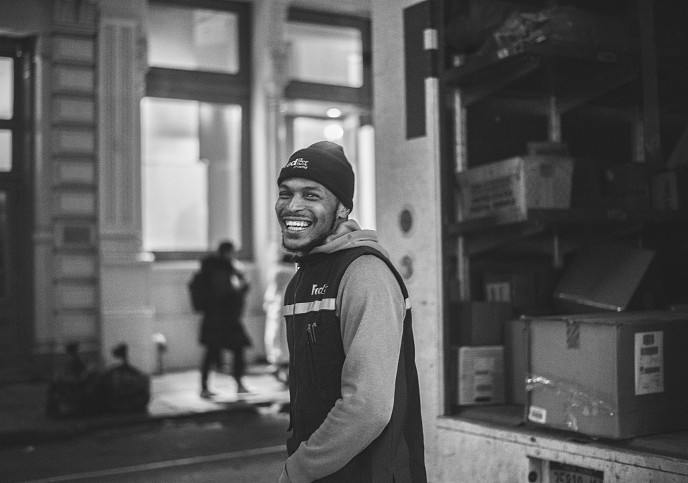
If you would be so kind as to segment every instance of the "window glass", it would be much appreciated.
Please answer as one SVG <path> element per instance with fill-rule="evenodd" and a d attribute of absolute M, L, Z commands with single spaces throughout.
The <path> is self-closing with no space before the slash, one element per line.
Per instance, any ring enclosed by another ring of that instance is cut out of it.
<path fill-rule="evenodd" d="M 296 117 L 294 120 L 294 148 L 297 149 L 308 146 L 319 141 L 326 140 L 341 144 L 344 131 L 342 121 L 304 117 Z"/>
<path fill-rule="evenodd" d="M 0 57 L 0 119 L 12 119 L 13 103 L 14 99 L 12 95 L 14 91 L 14 64 L 13 60 L 7 57 Z"/>
<path fill-rule="evenodd" d="M 14 89 L 13 80 L 14 71 L 13 66 L 13 59 L 0 57 L 0 119 L 11 119 L 13 115 L 13 93 Z"/>
<path fill-rule="evenodd" d="M 289 75 L 292 80 L 353 87 L 361 87 L 363 82 L 362 55 L 362 42 L 360 30 L 354 28 L 337 26 L 324 26 L 310 23 L 288 22 L 285 28 L 285 36 L 288 44 L 289 66 Z"/>
<path fill-rule="evenodd" d="M 12 132 L 9 130 L 0 129 L 0 172 L 6 172 L 11 171 L 12 167 Z"/>
<path fill-rule="evenodd" d="M 144 213 L 144 248 L 153 251 L 204 251 L 217 245 L 221 240 L 230 238 L 239 246 L 241 238 L 241 107 L 232 105 L 212 104 L 185 100 L 146 98 L 142 102 L 142 146 Z"/>
<path fill-rule="evenodd" d="M 237 74 L 239 69 L 238 23 L 236 14 L 229 12 L 184 8 L 150 3 L 148 11 L 148 61 L 150 66 L 190 70 L 210 71 Z"/>

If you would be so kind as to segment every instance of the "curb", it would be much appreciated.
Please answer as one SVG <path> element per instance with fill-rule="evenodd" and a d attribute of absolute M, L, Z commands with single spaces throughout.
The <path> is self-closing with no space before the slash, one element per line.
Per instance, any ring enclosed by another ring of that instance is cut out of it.
<path fill-rule="evenodd" d="M 169 420 L 174 420 L 212 418 L 222 413 L 239 412 L 257 412 L 257 406 L 243 401 L 238 401 L 226 404 L 226 407 L 199 412 L 181 412 L 165 413 L 154 415 L 147 413 L 112 415 L 96 418 L 69 418 L 49 420 L 49 424 L 58 427 L 45 427 L 5 431 L 0 433 L 0 448 L 5 448 L 43 443 L 68 439 L 108 429 L 128 427 L 138 425 L 163 422 Z"/>

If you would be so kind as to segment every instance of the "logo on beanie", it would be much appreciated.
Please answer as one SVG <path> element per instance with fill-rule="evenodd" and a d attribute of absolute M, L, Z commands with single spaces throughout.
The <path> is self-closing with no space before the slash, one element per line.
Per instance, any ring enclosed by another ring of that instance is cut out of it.
<path fill-rule="evenodd" d="M 308 169 L 308 160 L 306 160 L 302 158 L 297 158 L 285 164 L 285 168 L 293 168 L 304 169 Z"/>

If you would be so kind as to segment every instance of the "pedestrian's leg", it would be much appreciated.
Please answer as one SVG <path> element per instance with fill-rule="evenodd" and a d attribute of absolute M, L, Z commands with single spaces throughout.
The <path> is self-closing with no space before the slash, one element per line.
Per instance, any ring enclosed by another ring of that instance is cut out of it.
<path fill-rule="evenodd" d="M 220 357 L 220 351 L 218 347 L 211 346 L 207 346 L 202 363 L 201 376 L 201 397 L 206 398 L 214 396 L 214 393 L 211 392 L 208 387 L 208 381 L 210 369 L 214 364 L 217 368 L 221 362 Z"/>
<path fill-rule="evenodd" d="M 245 363 L 244 348 L 240 347 L 233 350 L 234 359 L 233 370 L 233 375 L 236 381 L 237 385 L 237 392 L 241 393 L 248 392 L 247 388 L 243 384 L 243 377 L 245 373 Z"/>

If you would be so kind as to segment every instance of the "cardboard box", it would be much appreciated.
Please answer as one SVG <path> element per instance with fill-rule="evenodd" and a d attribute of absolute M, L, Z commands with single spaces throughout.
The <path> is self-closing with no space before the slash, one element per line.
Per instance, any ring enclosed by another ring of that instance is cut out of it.
<path fill-rule="evenodd" d="M 570 157 L 556 156 L 521 156 L 479 166 L 457 174 L 458 192 L 459 196 L 458 217 L 459 221 L 465 221 L 486 218 L 492 219 L 499 224 L 526 220 L 529 208 L 551 208 L 564 209 L 570 207 L 573 161 Z"/>
<path fill-rule="evenodd" d="M 529 359 L 529 370 L 532 380 L 527 393 L 526 417 L 529 423 L 577 432 L 596 437 L 618 439 L 688 429 L 688 386 L 685 373 L 688 363 L 688 353 L 685 346 L 688 339 L 688 312 L 649 311 L 648 312 L 606 313 L 531 318 L 528 322 L 530 352 Z"/>
<path fill-rule="evenodd" d="M 654 251 L 640 249 L 617 243 L 603 243 L 587 246 L 579 249 L 559 280 L 553 294 L 558 310 L 562 313 L 571 313 L 605 311 L 622 311 L 632 308 L 632 302 L 655 254 Z"/>
<path fill-rule="evenodd" d="M 504 322 L 512 317 L 512 307 L 508 303 L 475 301 L 477 302 L 460 302 L 452 305 L 451 323 L 449 335 L 451 344 L 465 346 L 501 345 L 503 341 L 502 336 L 502 327 Z"/>
<path fill-rule="evenodd" d="M 682 165 L 673 170 L 666 171 L 653 176 L 651 181 L 652 201 L 652 208 L 659 211 L 675 211 L 688 209 L 688 166 Z"/>
<path fill-rule="evenodd" d="M 526 398 L 526 379 L 528 375 L 528 318 L 520 318 L 506 321 L 503 328 L 504 342 L 505 374 L 505 399 L 507 403 L 520 404 L 525 404 Z"/>
<path fill-rule="evenodd" d="M 480 347 L 457 347 L 458 367 L 458 378 L 457 401 L 459 405 L 480 405 L 504 403 L 504 351 L 502 346 L 484 346 Z"/>

